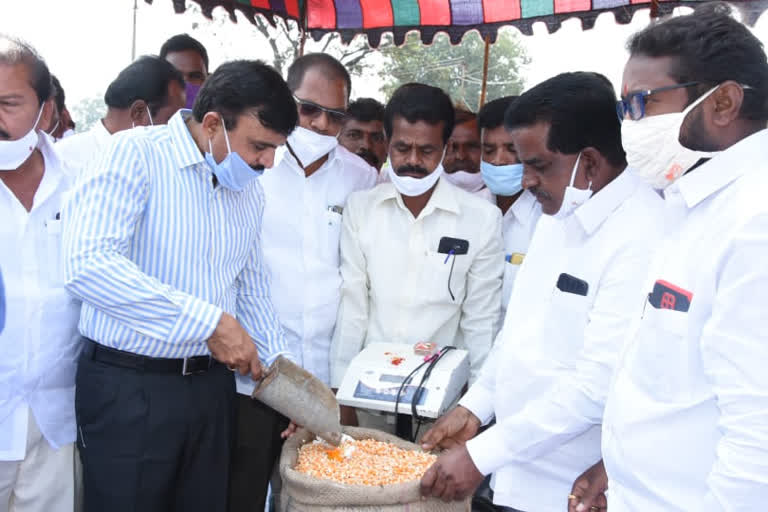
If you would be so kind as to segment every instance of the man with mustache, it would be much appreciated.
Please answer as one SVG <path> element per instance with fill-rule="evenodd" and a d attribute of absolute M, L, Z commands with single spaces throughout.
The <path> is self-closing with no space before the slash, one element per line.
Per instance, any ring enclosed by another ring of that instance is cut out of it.
<path fill-rule="evenodd" d="M 260 180 L 266 198 L 262 235 L 265 262 L 272 278 L 272 299 L 285 334 L 288 348 L 300 364 L 326 384 L 330 383 L 329 368 L 329 352 L 340 297 L 339 240 L 347 198 L 352 192 L 371 188 L 375 185 L 377 174 L 366 162 L 338 144 L 337 136 L 345 120 L 351 87 L 351 79 L 345 67 L 332 56 L 319 53 L 302 56 L 289 67 L 287 79 L 298 114 L 298 126 L 276 153 L 275 164 Z M 237 380 L 237 438 L 233 449 L 229 512 L 263 510 L 269 480 L 282 443 L 281 434 L 289 422 L 271 409 L 250 397 L 254 383 L 245 377 Z"/>
<path fill-rule="evenodd" d="M 362 158 L 375 169 L 380 172 L 387 156 L 387 143 L 384 128 L 384 105 L 371 98 L 360 98 L 349 104 L 345 121 L 339 136 L 339 143 L 351 152 L 356 154 Z"/>
<path fill-rule="evenodd" d="M 641 303 L 637 295 L 663 223 L 661 198 L 638 177 L 628 171 L 615 106 L 615 94 L 609 81 L 600 74 L 564 73 L 542 83 L 520 96 L 506 111 L 504 122 L 524 169 L 523 184 L 541 202 L 542 215 L 522 267 L 516 277 L 503 328 L 493 352 L 478 379 L 456 407 L 437 422 L 422 440 L 424 449 L 448 448 L 422 478 L 422 493 L 448 500 L 463 498 L 472 493 L 486 475 L 493 474 L 494 504 L 518 511 L 557 512 L 563 510 L 574 478 L 600 458 L 600 425 L 609 383 L 629 328 Z M 478 435 L 479 427 L 495 417 L 497 423 Z"/>
<path fill-rule="evenodd" d="M 482 153 L 481 148 L 481 133 L 477 114 L 462 106 L 456 106 L 455 111 L 455 125 L 447 145 L 444 163 L 446 180 L 459 187 L 469 192 L 492 202 L 492 195 L 483 180 L 480 170 Z"/>
<path fill-rule="evenodd" d="M 52 139 L 43 131 L 55 115 L 53 102 L 47 101 L 51 94 L 51 73 L 43 60 L 29 45 L 0 33 L 0 219 L 0 265 L 5 283 L 0 282 L 0 512 L 40 512 L 73 510 L 74 484 L 73 470 L 76 427 L 74 392 L 77 358 L 83 343 L 77 329 L 81 303 L 66 292 L 61 262 L 62 208 L 74 183 L 64 162 L 58 155 Z"/>
<path fill-rule="evenodd" d="M 113 137 L 107 150 L 83 171 L 62 217 L 65 222 L 63 240 L 67 291 L 84 301 L 79 327 L 87 341 L 78 365 L 75 398 L 84 481 L 85 511 L 218 512 L 226 510 L 235 405 L 235 371 L 257 381 L 263 367 L 282 355 L 291 356 L 271 298 L 269 277 L 263 260 L 262 234 L 264 194 L 258 178 L 264 168 L 272 167 L 276 148 L 284 143 L 297 124 L 296 104 L 285 82 L 273 68 L 256 61 L 235 61 L 222 64 L 203 85 L 193 110 L 179 110 L 166 125 L 123 132 Z"/>
<path fill-rule="evenodd" d="M 341 247 L 342 298 L 332 345 L 331 366 L 331 384 L 338 387 L 352 359 L 367 343 L 394 342 L 410 345 L 426 340 L 442 346 L 452 345 L 469 350 L 473 377 L 478 372 L 492 345 L 499 317 L 503 255 L 501 243 L 501 216 L 497 207 L 443 180 L 442 160 L 454 123 L 454 111 L 449 97 L 439 88 L 414 83 L 402 86 L 396 91 L 385 110 L 385 129 L 389 139 L 390 181 L 372 190 L 351 194 L 343 220 Z M 445 236 L 464 243 L 466 250 L 438 252 Z M 354 416 L 346 409 L 346 422 L 354 422 Z"/>

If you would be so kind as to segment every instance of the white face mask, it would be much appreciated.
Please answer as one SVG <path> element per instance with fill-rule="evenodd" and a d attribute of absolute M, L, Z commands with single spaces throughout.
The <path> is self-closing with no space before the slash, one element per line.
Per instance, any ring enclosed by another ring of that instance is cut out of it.
<path fill-rule="evenodd" d="M 480 172 L 471 173 L 463 170 L 450 173 L 445 173 L 444 176 L 447 181 L 468 192 L 473 193 L 477 192 L 482 189 L 485 185 L 482 175 Z"/>
<path fill-rule="evenodd" d="M 53 137 L 53 135 L 58 127 L 60 123 L 60 120 L 57 120 L 54 126 L 47 132 L 48 134 L 49 135 Z"/>
<path fill-rule="evenodd" d="M 294 155 L 299 161 L 300 167 L 305 168 L 329 153 L 338 145 L 338 139 L 335 137 L 322 135 L 310 130 L 297 126 L 293 132 L 287 138 L 287 143 Z"/>
<path fill-rule="evenodd" d="M 421 178 L 415 178 L 408 176 L 399 176 L 391 165 L 387 168 L 388 175 L 391 181 L 400 194 L 410 197 L 420 196 L 428 191 L 436 184 L 438 180 L 444 173 L 444 169 L 441 160 L 436 169 L 430 174 Z"/>
<path fill-rule="evenodd" d="M 701 159 L 710 157 L 716 154 L 688 149 L 679 142 L 680 130 L 688 114 L 715 91 L 715 87 L 695 101 L 682 112 L 643 117 L 640 121 L 624 120 L 621 127 L 622 141 L 626 154 L 629 170 L 657 189 L 663 189 L 674 182 Z"/>
<path fill-rule="evenodd" d="M 151 114 L 149 107 L 147 107 L 147 114 L 149 119 L 150 125 L 150 126 L 154 126 L 153 120 Z M 135 122 L 132 121 L 132 128 L 135 128 Z"/>
<path fill-rule="evenodd" d="M 33 126 L 27 134 L 17 140 L 5 141 L 0 141 L 0 172 L 5 171 L 15 171 L 31 156 L 37 146 L 39 139 L 39 135 L 37 132 L 37 126 L 40 120 L 44 106 L 41 107 L 36 120 Z"/>
<path fill-rule="evenodd" d="M 556 218 L 563 219 L 569 216 L 580 206 L 590 199 L 593 194 L 590 181 L 587 189 L 579 189 L 574 186 L 574 182 L 578 169 L 580 161 L 581 153 L 579 153 L 573 169 L 569 186 L 566 187 L 560 209 L 557 213 L 553 215 Z"/>

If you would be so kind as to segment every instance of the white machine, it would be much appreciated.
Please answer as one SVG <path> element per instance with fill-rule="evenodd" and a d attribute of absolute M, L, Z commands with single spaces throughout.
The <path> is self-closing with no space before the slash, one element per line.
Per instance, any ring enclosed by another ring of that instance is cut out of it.
<path fill-rule="evenodd" d="M 402 384 L 412 371 L 431 356 L 415 352 L 414 346 L 394 343 L 373 343 L 364 348 L 351 362 L 336 395 L 339 404 L 352 407 L 394 413 L 398 392 L 400 392 L 398 413 L 410 415 L 412 401 L 429 365 L 425 364 L 403 387 Z M 469 379 L 470 368 L 468 351 L 454 349 L 446 352 L 434 366 L 423 387 L 416 409 L 419 416 L 429 418 L 437 418 L 458 400 L 462 389 Z"/>

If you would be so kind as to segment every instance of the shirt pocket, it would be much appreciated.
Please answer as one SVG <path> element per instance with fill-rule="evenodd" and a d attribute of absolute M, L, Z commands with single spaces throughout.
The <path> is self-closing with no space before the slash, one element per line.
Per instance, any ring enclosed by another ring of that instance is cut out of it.
<path fill-rule="evenodd" d="M 669 309 L 658 309 L 646 303 L 636 345 L 635 365 L 642 371 L 634 372 L 633 376 L 638 382 L 639 387 L 653 395 L 670 402 L 685 400 L 689 396 L 692 359 L 692 347 L 688 339 L 688 313 Z"/>
<path fill-rule="evenodd" d="M 422 295 L 427 302 L 446 303 L 454 302 L 458 304 L 462 303 L 466 292 L 466 285 L 468 270 L 470 264 L 469 255 L 450 255 L 439 253 L 435 251 L 426 251 L 421 273 L 419 279 L 423 281 Z"/>
<path fill-rule="evenodd" d="M 333 267 L 338 267 L 340 263 L 340 238 L 342 226 L 342 214 L 334 209 L 336 207 L 329 207 L 324 213 L 326 226 L 325 233 L 325 240 L 320 242 L 324 244 L 325 252 L 329 265 Z"/>
<path fill-rule="evenodd" d="M 562 291 L 555 287 L 551 298 L 549 320 L 546 325 L 550 331 L 544 339 L 552 349 L 551 357 L 568 362 L 572 362 L 574 357 L 580 352 L 583 346 L 583 334 L 588 322 L 588 316 L 592 302 L 592 297 Z"/>

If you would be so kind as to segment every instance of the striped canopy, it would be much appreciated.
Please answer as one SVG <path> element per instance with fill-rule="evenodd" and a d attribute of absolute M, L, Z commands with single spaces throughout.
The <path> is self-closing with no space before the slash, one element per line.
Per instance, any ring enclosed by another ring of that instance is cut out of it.
<path fill-rule="evenodd" d="M 592 27 L 598 15 L 604 12 L 613 12 L 618 23 L 628 23 L 637 9 L 651 7 L 655 14 L 662 15 L 681 5 L 692 6 L 703 0 L 444 0 L 193 0 L 199 3 L 205 15 L 210 17 L 213 8 L 221 6 L 228 10 L 231 18 L 235 21 L 234 10 L 241 10 L 252 22 L 257 14 L 265 15 L 270 22 L 274 22 L 274 16 L 296 21 L 304 26 L 316 40 L 329 32 L 338 32 L 346 43 L 359 33 L 367 33 L 370 45 L 377 46 L 383 33 L 393 32 L 396 44 L 401 44 L 409 31 L 418 30 L 424 42 L 429 44 L 437 32 L 446 32 L 454 43 L 458 43 L 466 31 L 474 29 L 494 40 L 499 26 L 514 25 L 525 34 L 532 34 L 532 23 L 544 21 L 551 32 L 557 30 L 564 19 L 574 17 L 581 19 L 584 30 Z M 734 0 L 746 15 L 746 20 L 753 23 L 768 5 L 768 0 Z M 172 0 L 177 13 L 185 11 L 185 0 Z"/>

